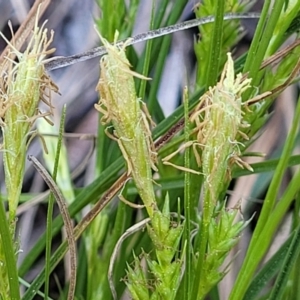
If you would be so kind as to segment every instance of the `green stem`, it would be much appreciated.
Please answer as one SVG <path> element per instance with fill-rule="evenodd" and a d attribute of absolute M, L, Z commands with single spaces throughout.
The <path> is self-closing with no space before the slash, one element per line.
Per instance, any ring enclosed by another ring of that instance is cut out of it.
<path fill-rule="evenodd" d="M 197 263 L 195 276 L 193 290 L 193 295 L 197 295 L 197 299 L 200 299 L 198 293 L 201 289 L 200 290 L 201 278 L 201 274 L 204 273 L 203 270 L 205 259 L 208 239 L 209 233 L 209 225 L 211 217 L 211 199 L 210 195 L 209 190 L 207 190 L 204 197 L 202 213 L 202 218 L 200 230 L 200 235 L 198 240 L 198 244 L 199 254 Z"/>
<path fill-rule="evenodd" d="M 253 78 L 252 86 L 258 86 L 262 75 L 259 75 L 259 69 L 264 58 L 275 28 L 280 16 L 281 11 L 284 4 L 285 0 L 280 0 L 274 1 L 274 4 L 272 8 L 272 12 L 268 20 L 268 14 L 270 6 L 271 0 L 267 0 L 264 4 L 263 10 L 261 16 L 254 38 L 249 50 L 244 68 L 243 73 L 249 72 L 248 78 Z M 247 90 L 244 95 L 244 99 L 249 99 L 252 90 Z"/>
<path fill-rule="evenodd" d="M 215 19 L 213 32 L 213 36 L 211 40 L 209 53 L 210 53 L 209 59 L 208 72 L 206 80 L 205 90 L 208 90 L 209 87 L 215 85 L 219 74 L 219 67 L 221 56 L 222 45 L 223 27 L 225 7 L 225 1 L 217 1 L 215 9 Z"/>
<path fill-rule="evenodd" d="M 190 172 L 185 172 L 184 177 L 184 208 L 186 220 L 184 230 L 184 238 L 183 240 L 186 244 L 186 263 L 184 281 L 184 299 L 189 300 L 191 299 L 192 276 L 191 245 L 190 241 L 191 233 L 191 176 Z M 185 140 L 186 144 L 190 138 L 190 129 L 189 110 L 188 93 L 187 88 L 184 93 L 184 98 L 185 120 L 185 127 L 184 132 Z M 190 169 L 190 155 L 191 151 L 189 146 L 185 152 L 185 167 Z"/>
<path fill-rule="evenodd" d="M 16 259 L 15 250 L 13 244 L 13 239 L 10 232 L 6 215 L 3 202 L 0 197 L 0 237 L 1 247 L 4 253 L 5 258 L 5 262 L 2 262 L 5 266 L 7 272 L 8 282 L 9 282 L 10 296 L 8 299 L 15 300 L 20 300 L 19 288 L 18 275 L 16 263 Z"/>
<path fill-rule="evenodd" d="M 156 61 L 155 77 L 153 79 L 151 83 L 151 87 L 148 99 L 149 99 L 148 103 L 148 109 L 150 113 L 152 112 L 155 105 L 157 92 L 161 81 L 162 72 L 164 67 L 164 63 L 171 43 L 171 38 L 168 34 L 163 40 L 160 46 L 160 49 L 159 54 Z M 176 23 L 188 1 L 186 0 L 175 1 L 177 3 L 173 5 L 172 12 L 167 22 L 167 26 L 168 25 Z"/>
<path fill-rule="evenodd" d="M 45 295 L 46 299 L 48 298 L 49 290 L 49 285 L 50 267 L 51 252 L 52 236 L 52 221 L 54 202 L 54 197 L 52 192 L 49 197 L 47 215 L 46 239 L 46 247 L 45 262 L 46 260 L 45 269 Z M 64 106 L 62 115 L 60 123 L 59 134 L 56 152 L 55 163 L 53 170 L 53 174 L 52 176 L 54 181 L 56 181 L 57 174 L 58 170 L 59 158 L 61 150 L 63 134 L 64 130 L 64 126 L 66 114 L 66 106 Z"/>

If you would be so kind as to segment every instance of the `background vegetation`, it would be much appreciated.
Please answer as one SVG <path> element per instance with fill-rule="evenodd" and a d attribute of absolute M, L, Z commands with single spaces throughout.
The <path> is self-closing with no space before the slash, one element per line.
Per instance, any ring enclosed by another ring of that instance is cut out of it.
<path fill-rule="evenodd" d="M 250 21 L 243 21 L 244 31 L 240 19 L 224 20 L 224 14 L 254 11 L 260 3 L 234 0 L 193 2 L 185 0 L 162 1 L 56 1 L 52 0 L 41 20 L 48 19 L 47 28 L 55 30 L 53 43 L 40 52 L 26 50 L 26 45 L 16 54 L 19 65 L 1 61 L 1 118 L 3 167 L 0 174 L 1 191 L 0 220 L 0 299 L 127 299 L 296 299 L 300 299 L 299 284 L 299 176 L 298 163 L 300 108 L 298 98 L 300 1 L 264 1 L 257 27 Z M 113 42 L 118 29 L 118 41 L 145 31 L 179 23 L 187 19 L 202 18 L 210 15 L 215 16 L 215 22 L 128 47 L 110 48 L 106 41 Z M 51 79 L 40 73 L 46 54 L 50 57 L 80 53 L 100 44 L 100 39 L 111 52 L 101 62 L 101 76 L 99 81 L 99 57 L 49 72 Z M 0 1 L 1 32 L 10 40 L 7 20 L 11 18 L 14 30 L 26 17 L 30 3 L 23 1 Z M 35 106 L 27 111 L 27 106 L 34 98 L 32 90 L 38 99 L 44 94 L 40 109 L 53 124 L 35 116 Z M 22 76 L 37 85 L 26 86 Z M 30 61 L 35 66 L 21 73 Z M 233 73 L 246 75 L 234 81 Z M 52 90 L 50 103 L 45 88 Z M 139 110 L 144 101 L 148 109 Z M 150 116 L 157 126 L 151 125 Z"/>

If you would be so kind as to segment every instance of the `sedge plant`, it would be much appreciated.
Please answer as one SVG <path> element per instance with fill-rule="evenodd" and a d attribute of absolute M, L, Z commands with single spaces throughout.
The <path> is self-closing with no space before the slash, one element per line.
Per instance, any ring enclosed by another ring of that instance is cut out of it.
<path fill-rule="evenodd" d="M 230 252 L 239 241 L 246 226 L 255 219 L 253 234 L 239 274 L 231 285 L 229 299 L 258 299 L 265 297 L 280 299 L 292 295 L 300 299 L 297 283 L 299 272 L 293 265 L 299 258 L 299 172 L 295 172 L 281 197 L 277 195 L 286 167 L 300 163 L 300 157 L 292 154 L 292 149 L 298 140 L 299 104 L 296 109 L 291 131 L 278 157 L 250 165 L 243 160 L 249 145 L 255 141 L 256 135 L 271 117 L 269 111 L 280 92 L 298 79 L 299 65 L 299 39 L 297 35 L 300 1 L 266 1 L 249 51 L 239 57 L 233 50 L 242 37 L 239 20 L 224 20 L 224 15 L 229 12 L 243 13 L 251 7 L 251 1 L 232 0 L 215 2 L 206 0 L 194 6 L 196 17 L 214 16 L 213 24 L 199 26 L 200 35 L 194 39 L 194 49 L 197 62 L 196 79 L 186 88 L 183 96 L 184 104 L 176 109 L 168 118 L 164 116 L 157 98 L 158 90 L 171 41 L 170 36 L 148 42 L 144 50 L 137 52 L 129 46 L 131 40 L 116 43 L 115 30 L 119 30 L 121 39 L 132 36 L 132 29 L 138 14 L 139 1 L 109 1 L 97 0 L 102 13 L 101 19 L 95 21 L 107 54 L 100 59 L 100 78 L 96 88 L 100 101 L 94 106 L 99 113 L 94 180 L 69 195 L 59 183 L 66 199 L 72 199 L 66 213 L 71 218 L 76 216 L 77 223 L 71 234 L 72 244 L 77 240 L 78 254 L 77 281 L 73 299 L 120 299 L 126 292 L 134 299 L 225 299 L 219 284 L 236 263 L 236 257 L 224 265 Z M 22 278 L 33 266 L 47 245 L 47 267 L 29 285 L 21 299 L 33 299 L 46 281 L 46 298 L 49 290 L 48 278 L 68 250 L 68 243 L 64 240 L 50 258 L 49 239 L 60 232 L 63 222 L 61 215 L 48 224 L 48 232 L 32 248 L 17 271 L 16 262 L 19 245 L 15 241 L 15 215 L 19 200 L 24 196 L 21 192 L 27 146 L 31 136 L 30 127 L 37 117 L 46 114 L 38 112 L 37 103 L 41 98 L 52 107 L 45 89 L 57 89 L 44 72 L 44 56 L 49 53 L 46 35 L 36 27 L 32 35 L 40 38 L 40 42 L 30 41 L 29 48 L 22 54 L 10 47 L 18 57 L 17 63 L 10 59 L 2 66 L 1 97 L 1 126 L 3 137 L 2 149 L 7 192 L 4 196 L 8 204 L 8 218 L 1 205 L 0 226 L 0 263 L 0 291 L 3 299 L 20 299 L 18 275 Z M 243 219 L 239 206 L 229 207 L 225 195 L 230 184 L 234 187 L 233 178 L 270 171 L 274 173 L 273 179 L 263 180 L 267 191 L 261 212 Z M 186 0 L 169 1 L 163 0 L 158 8 L 153 1 L 150 28 L 154 29 L 177 23 L 186 5 Z M 267 264 L 260 264 L 289 208 L 294 212 L 290 237 Z M 293 39 L 290 48 L 279 49 L 289 38 Z M 58 173 L 58 178 L 68 177 L 68 190 L 72 190 L 69 177 Z M 66 166 L 66 155 L 62 154 L 62 166 Z M 50 170 L 54 162 L 49 159 L 46 164 Z M 65 298 L 66 283 L 61 294 L 61 299 Z M 276 277 L 275 285 L 269 284 Z"/>

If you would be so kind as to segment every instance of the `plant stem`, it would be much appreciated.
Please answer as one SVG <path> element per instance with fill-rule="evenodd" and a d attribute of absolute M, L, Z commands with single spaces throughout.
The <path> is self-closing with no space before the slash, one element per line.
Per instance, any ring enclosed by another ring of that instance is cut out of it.
<path fill-rule="evenodd" d="M 5 261 L 0 261 L 0 269 L 7 271 L 7 275 L 9 286 L 9 291 L 10 289 L 9 295 L 0 295 L 0 299 L 4 299 L 19 300 L 20 298 L 19 290 L 18 275 L 16 263 L 16 257 L 11 233 L 8 224 L 9 224 L 6 215 L 4 208 L 4 204 L 1 198 L 0 199 L 0 253 L 2 253 L 2 249 L 5 257 Z M 5 284 L 2 280 L 1 284 Z M 5 297 L 10 296 L 10 299 Z M 3 280 L 3 278 L 0 279 Z M 5 291 L 0 291 L 3 292 Z"/>

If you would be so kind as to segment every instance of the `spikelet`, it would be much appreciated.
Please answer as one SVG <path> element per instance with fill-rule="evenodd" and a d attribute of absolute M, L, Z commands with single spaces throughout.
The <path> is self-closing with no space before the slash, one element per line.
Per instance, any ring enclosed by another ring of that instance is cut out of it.
<path fill-rule="evenodd" d="M 225 66 L 220 80 L 215 87 L 209 89 L 209 91 L 203 95 L 195 111 L 191 117 L 191 121 L 196 122 L 197 140 L 202 146 L 201 162 L 198 155 L 198 165 L 202 164 L 202 171 L 205 181 L 204 185 L 211 194 L 210 197 L 214 203 L 218 200 L 216 198 L 219 193 L 223 183 L 228 175 L 230 178 L 230 168 L 232 163 L 236 163 L 240 166 L 252 170 L 250 166 L 239 158 L 241 154 L 240 147 L 242 144 L 237 141 L 237 136 L 241 133 L 239 129 L 244 125 L 242 121 L 243 113 L 241 109 L 241 95 L 250 85 L 251 79 L 242 80 L 242 75 L 238 74 L 235 79 L 233 60 L 228 52 L 228 60 Z M 248 138 L 244 134 L 243 138 Z"/>
<path fill-rule="evenodd" d="M 53 52 L 55 49 L 48 49 L 53 37 L 54 32 L 51 32 L 50 38 L 47 37 L 47 29 L 44 28 L 45 23 L 39 28 L 36 20 L 32 36 L 24 53 L 20 52 L 1 35 L 7 42 L 11 48 L 10 52 L 3 63 L 0 67 L 1 78 L 0 83 L 0 124 L 3 135 L 3 143 L 2 148 L 3 154 L 6 185 L 8 197 L 10 220 L 14 220 L 15 212 L 21 190 L 27 146 L 31 134 L 30 130 L 37 117 L 49 115 L 49 111 L 43 114 L 39 111 L 38 106 L 40 99 L 49 106 L 51 112 L 52 108 L 50 101 L 50 90 L 58 90 L 45 71 L 44 64 L 46 55 Z M 18 56 L 18 62 L 14 62 L 10 57 L 14 55 Z"/>
<path fill-rule="evenodd" d="M 104 115 L 101 120 L 104 125 L 112 121 L 114 129 L 114 136 L 109 135 L 117 140 L 118 144 L 127 163 L 128 174 L 132 175 L 140 195 L 145 205 L 149 215 L 153 216 L 153 210 L 157 208 L 153 189 L 152 174 L 151 168 L 156 170 L 155 163 L 156 154 L 154 149 L 148 122 L 146 114 L 141 110 L 140 105 L 141 101 L 137 97 L 134 82 L 134 76 L 143 79 L 149 79 L 129 69 L 130 64 L 126 57 L 125 52 L 126 43 L 122 46 L 114 46 L 108 43 L 105 39 L 101 37 L 103 43 L 107 50 L 108 54 L 102 57 L 100 61 L 100 66 L 101 70 L 100 79 L 96 89 L 100 94 L 99 104 L 95 104 L 95 108 Z"/>

